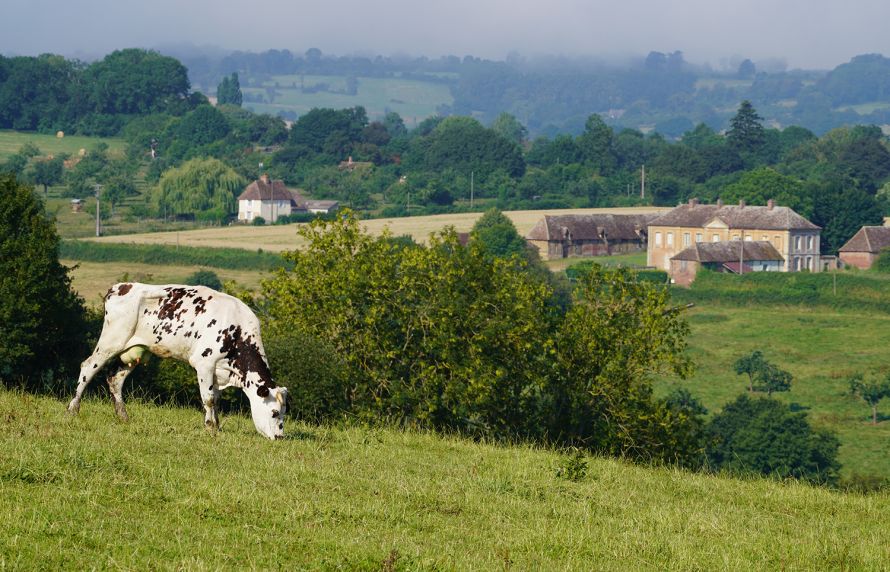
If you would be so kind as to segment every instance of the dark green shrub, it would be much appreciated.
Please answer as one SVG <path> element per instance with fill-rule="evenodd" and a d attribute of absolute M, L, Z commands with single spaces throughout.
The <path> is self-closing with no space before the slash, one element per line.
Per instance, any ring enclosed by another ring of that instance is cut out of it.
<path fill-rule="evenodd" d="M 346 366 L 334 350 L 320 339 L 310 334 L 295 332 L 288 332 L 284 334 L 265 336 L 264 345 L 276 384 L 287 387 L 290 401 L 289 412 L 294 417 L 317 422 L 334 417 L 349 409 L 350 403 L 350 389 Z"/>
<path fill-rule="evenodd" d="M 840 465 L 837 459 L 839 441 L 832 433 L 812 429 L 804 412 L 792 412 L 787 405 L 769 398 L 751 398 L 743 394 L 734 401 L 728 404 L 711 421 L 707 427 L 706 456 L 710 467 L 714 470 L 742 474 L 757 474 L 782 478 L 793 478 L 828 484 L 837 482 Z"/>
<path fill-rule="evenodd" d="M 255 226 L 262 226 L 266 224 L 266 222 L 265 218 L 260 216 L 255 216 L 252 221 L 251 224 Z"/>
<path fill-rule="evenodd" d="M 221 291 L 223 287 L 222 282 L 216 273 L 211 270 L 201 269 L 192 274 L 185 279 L 185 283 L 191 285 L 200 285 Z"/>

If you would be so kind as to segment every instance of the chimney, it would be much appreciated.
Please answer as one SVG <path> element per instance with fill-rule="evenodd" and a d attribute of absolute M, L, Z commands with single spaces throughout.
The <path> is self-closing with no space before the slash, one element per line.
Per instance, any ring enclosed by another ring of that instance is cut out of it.
<path fill-rule="evenodd" d="M 263 173 L 260 178 L 262 182 L 268 185 L 270 183 L 270 179 L 268 174 L 267 173 Z"/>
<path fill-rule="evenodd" d="M 769 210 L 773 210 L 775 206 L 775 202 L 773 199 L 769 199 L 767 202 L 768 211 Z"/>
<path fill-rule="evenodd" d="M 688 204 L 690 207 L 694 207 L 698 205 L 699 204 L 699 200 L 696 198 L 690 198 L 688 202 Z"/>
<path fill-rule="evenodd" d="M 739 204 L 739 208 L 743 209 L 746 205 L 744 199 L 740 199 Z"/>
<path fill-rule="evenodd" d="M 722 208 L 724 205 L 722 199 L 718 198 L 716 204 L 718 208 Z"/>

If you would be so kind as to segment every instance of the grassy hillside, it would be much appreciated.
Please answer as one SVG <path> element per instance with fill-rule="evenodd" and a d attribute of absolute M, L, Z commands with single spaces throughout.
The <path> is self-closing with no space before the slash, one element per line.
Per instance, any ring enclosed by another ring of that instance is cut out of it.
<path fill-rule="evenodd" d="M 347 79 L 343 76 L 279 75 L 263 82 L 262 87 L 243 87 L 250 82 L 250 77 L 245 78 L 241 90 L 245 96 L 244 107 L 259 113 L 270 113 L 274 115 L 281 111 L 293 111 L 299 116 L 316 107 L 339 109 L 360 106 L 365 107 L 371 120 L 381 119 L 387 111 L 395 111 L 402 117 L 408 128 L 413 128 L 422 120 L 437 113 L 438 106 L 451 104 L 453 100 L 448 85 L 411 79 L 359 77 L 356 96 L 326 91 L 304 93 L 301 87 L 312 88 L 322 83 L 328 84 L 330 90 L 345 91 Z M 259 96 L 263 97 L 263 103 L 248 100 Z M 274 90 L 274 97 L 269 101 L 269 92 Z"/>
<path fill-rule="evenodd" d="M 200 411 L 130 404 L 131 423 L 116 423 L 108 401 L 85 401 L 79 418 L 67 419 L 62 401 L 0 390 L 0 539 L 0 569 L 189 569 L 510 570 L 673 569 L 677 570 L 882 569 L 890 559 L 889 496 L 844 494 L 794 483 L 732 479 L 632 466 L 614 460 L 588 459 L 576 482 L 557 475 L 569 456 L 525 446 L 498 446 L 427 434 L 363 428 L 336 429 L 290 423 L 288 440 L 271 443 L 258 435 L 247 417 L 226 416 L 218 436 L 205 433 Z"/>
<path fill-rule="evenodd" d="M 114 138 L 104 138 L 68 135 L 63 138 L 58 138 L 54 135 L 6 130 L 0 130 L 0 162 L 4 161 L 19 150 L 21 146 L 28 142 L 35 143 L 43 155 L 68 153 L 73 156 L 77 155 L 80 149 L 90 150 L 95 148 L 99 143 L 103 141 L 109 145 L 109 151 L 112 155 L 117 154 L 123 154 L 126 143 L 122 139 Z"/>

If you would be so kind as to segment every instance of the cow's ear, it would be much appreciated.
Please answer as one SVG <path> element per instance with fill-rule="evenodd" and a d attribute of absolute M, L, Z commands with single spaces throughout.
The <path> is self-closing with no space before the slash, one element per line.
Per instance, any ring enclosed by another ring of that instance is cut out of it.
<path fill-rule="evenodd" d="M 283 405 L 285 404 L 286 396 L 287 394 L 285 390 L 283 390 L 279 389 L 279 390 L 275 392 L 275 398 L 279 405 Z"/>

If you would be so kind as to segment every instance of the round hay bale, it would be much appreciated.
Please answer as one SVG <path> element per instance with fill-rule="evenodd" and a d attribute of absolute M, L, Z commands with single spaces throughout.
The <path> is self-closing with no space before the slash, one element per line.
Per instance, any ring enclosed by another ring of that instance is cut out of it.
<path fill-rule="evenodd" d="M 64 138 L 65 135 L 63 131 L 59 130 L 61 131 L 57 131 L 56 137 L 62 139 L 60 138 Z"/>

